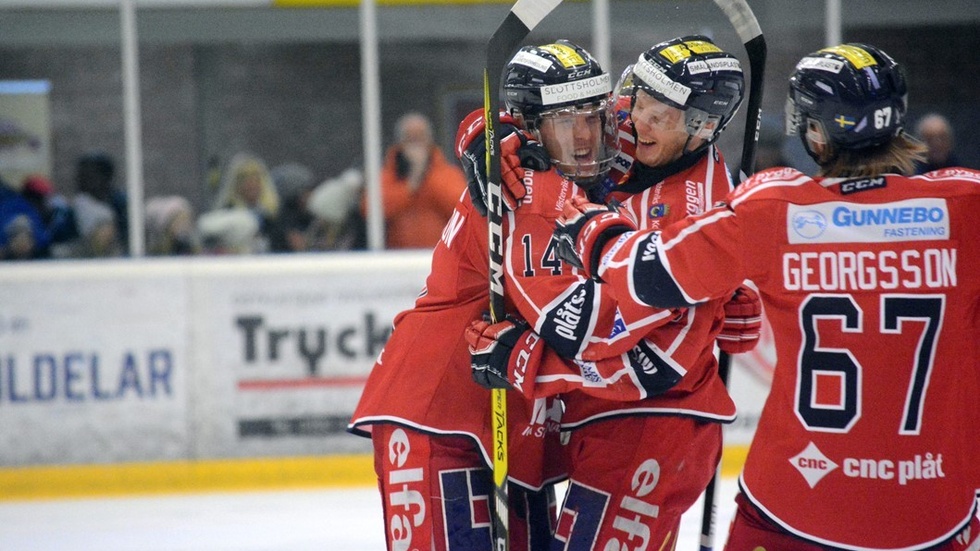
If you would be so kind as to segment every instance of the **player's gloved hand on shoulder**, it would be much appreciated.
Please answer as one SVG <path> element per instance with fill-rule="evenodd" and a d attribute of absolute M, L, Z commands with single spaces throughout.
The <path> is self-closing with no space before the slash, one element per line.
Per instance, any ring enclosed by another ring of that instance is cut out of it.
<path fill-rule="evenodd" d="M 544 171 L 550 169 L 550 157 L 542 145 L 529 133 L 518 128 L 516 120 L 509 114 L 501 113 L 499 133 L 501 142 L 500 146 L 501 158 L 501 196 L 505 210 L 515 210 L 527 193 L 523 180 L 524 168 L 539 171 Z M 488 211 L 486 146 L 484 114 L 482 110 L 474 110 L 462 121 L 458 129 L 456 139 L 456 153 L 467 179 L 468 192 L 475 207 L 481 215 L 486 216 Z"/>
<path fill-rule="evenodd" d="M 527 363 L 541 340 L 539 336 L 531 330 L 527 322 L 513 316 L 507 315 L 504 320 L 493 324 L 486 318 L 473 321 L 465 331 L 465 337 L 468 344 L 471 357 L 472 376 L 475 382 L 489 389 L 507 389 L 514 388 L 508 374 L 521 363 Z"/>
<path fill-rule="evenodd" d="M 567 263 L 583 270 L 587 276 L 598 281 L 598 263 L 605 244 L 623 233 L 637 229 L 636 223 L 630 215 L 613 204 L 603 205 L 592 203 L 582 197 L 574 197 L 565 204 L 563 213 L 557 221 L 554 236 L 557 241 L 557 256 Z"/>
<path fill-rule="evenodd" d="M 762 321 L 762 307 L 759 295 L 750 287 L 743 285 L 738 288 L 732 298 L 724 305 L 725 315 L 723 328 L 716 338 L 717 343 L 721 351 L 730 354 L 736 354 L 751 351 L 759 343 Z"/>

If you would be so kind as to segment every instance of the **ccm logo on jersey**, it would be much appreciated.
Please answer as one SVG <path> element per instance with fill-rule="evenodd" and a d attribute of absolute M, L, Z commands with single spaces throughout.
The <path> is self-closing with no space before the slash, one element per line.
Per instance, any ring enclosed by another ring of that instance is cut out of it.
<path fill-rule="evenodd" d="M 840 185 L 840 192 L 845 195 L 857 192 L 886 187 L 886 177 L 879 177 L 877 178 L 872 178 L 853 180 L 842 182 Z"/>

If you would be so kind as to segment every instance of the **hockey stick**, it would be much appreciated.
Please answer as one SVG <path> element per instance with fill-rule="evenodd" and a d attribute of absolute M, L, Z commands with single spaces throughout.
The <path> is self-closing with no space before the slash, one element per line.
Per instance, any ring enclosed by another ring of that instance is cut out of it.
<path fill-rule="evenodd" d="M 755 163 L 761 120 L 761 110 L 765 64 L 767 52 L 766 42 L 757 20 L 746 0 L 714 0 L 729 19 L 743 43 L 748 57 L 750 68 L 750 84 L 742 152 L 738 172 L 732 176 L 736 186 L 755 170 Z M 703 506 L 700 551 L 712 551 L 713 546 L 716 511 L 716 497 L 721 465 L 718 469 L 706 488 Z M 723 351 L 719 354 L 719 375 L 727 388 L 731 365 L 731 356 Z"/>
<path fill-rule="evenodd" d="M 524 39 L 536 25 L 560 4 L 562 0 L 517 0 L 488 41 L 484 74 L 484 115 L 487 146 L 487 172 L 489 279 L 490 297 L 489 302 L 491 322 L 496 323 L 504 319 L 503 254 L 503 212 L 500 158 L 500 138 L 496 131 L 499 119 L 501 77 L 504 67 Z M 506 389 L 492 389 L 491 394 L 491 413 L 492 419 L 494 500 L 492 508 L 492 534 L 494 551 L 507 551 L 509 547 L 508 515 L 509 511 L 507 484 L 508 473 L 507 408 Z"/>

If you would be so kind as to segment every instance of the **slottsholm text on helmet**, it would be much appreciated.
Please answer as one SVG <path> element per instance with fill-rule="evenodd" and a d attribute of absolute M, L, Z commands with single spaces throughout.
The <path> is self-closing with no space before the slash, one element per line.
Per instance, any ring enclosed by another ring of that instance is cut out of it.
<path fill-rule="evenodd" d="M 542 105 L 552 105 L 585 99 L 608 93 L 611 89 L 610 74 L 603 74 L 595 77 L 564 83 L 551 85 L 541 87 Z"/>
<path fill-rule="evenodd" d="M 672 101 L 684 106 L 691 92 L 690 88 L 674 81 L 651 63 L 641 56 L 634 68 L 634 74 L 655 91 L 661 94 Z"/>

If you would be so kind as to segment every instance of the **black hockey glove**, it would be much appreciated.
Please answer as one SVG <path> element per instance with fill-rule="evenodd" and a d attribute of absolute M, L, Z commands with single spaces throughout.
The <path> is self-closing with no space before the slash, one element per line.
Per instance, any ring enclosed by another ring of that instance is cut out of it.
<path fill-rule="evenodd" d="M 615 204 L 601 205 L 588 202 L 586 198 L 576 197 L 565 203 L 564 211 L 557 221 L 553 236 L 557 243 L 557 256 L 565 262 L 584 271 L 586 276 L 600 282 L 598 275 L 599 261 L 605 244 L 623 233 L 637 229 L 635 222 L 629 214 L 621 210 Z"/>
<path fill-rule="evenodd" d="M 509 315 L 502 321 L 492 325 L 487 318 L 473 321 L 466 330 L 465 337 L 469 345 L 473 380 L 485 388 L 494 389 L 507 389 L 514 388 L 508 376 L 513 367 L 522 362 L 526 364 L 541 338 L 531 330 L 527 322 Z"/>
<path fill-rule="evenodd" d="M 551 168 L 550 158 L 543 146 L 530 134 L 518 128 L 514 119 L 508 115 L 504 115 L 499 129 L 501 145 L 501 192 L 504 209 L 514 211 L 527 193 L 523 180 L 525 168 L 537 171 L 545 171 Z M 477 110 L 470 114 L 461 124 L 457 134 L 456 151 L 467 179 L 468 192 L 474 206 L 482 216 L 486 216 L 488 209 L 487 184 L 487 168 L 485 126 L 482 111 Z"/>

